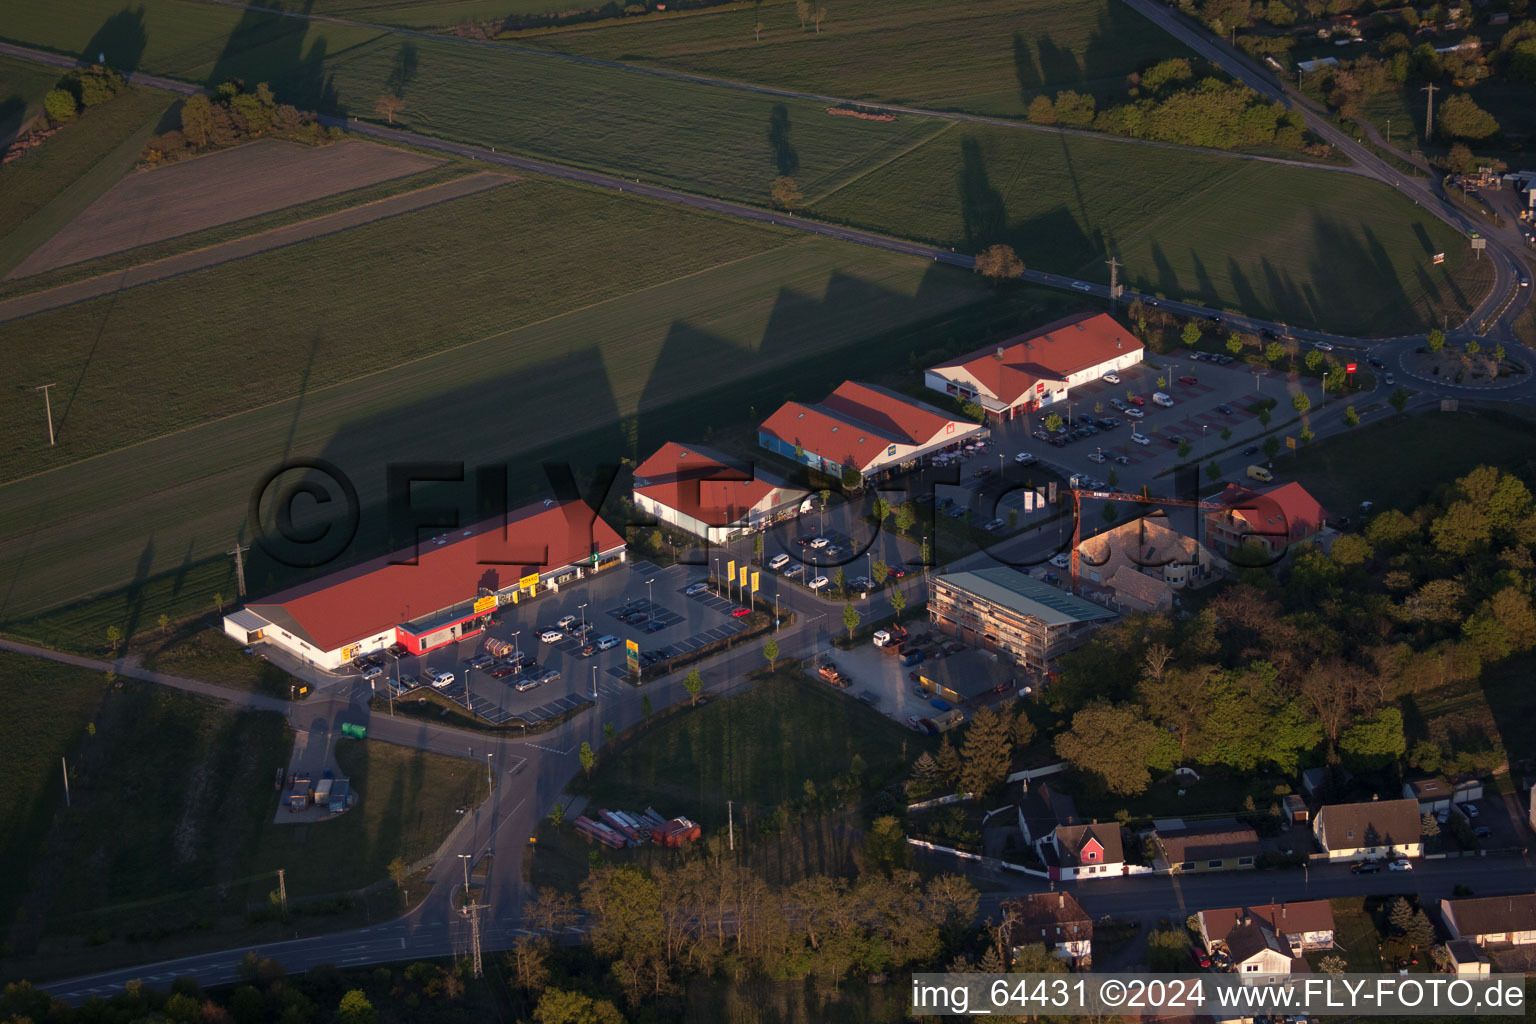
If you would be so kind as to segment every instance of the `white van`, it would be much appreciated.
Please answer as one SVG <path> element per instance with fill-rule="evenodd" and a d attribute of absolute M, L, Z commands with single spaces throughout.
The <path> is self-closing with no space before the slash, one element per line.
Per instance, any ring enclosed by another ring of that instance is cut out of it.
<path fill-rule="evenodd" d="M 1170 408 L 1175 405 L 1174 400 L 1168 395 L 1161 392 L 1157 392 L 1152 395 L 1152 399 L 1153 403 L 1161 407 Z"/>
<path fill-rule="evenodd" d="M 770 560 L 767 568 L 777 571 L 789 563 L 789 556 L 784 553 L 780 553 Z"/>
<path fill-rule="evenodd" d="M 616 636 L 610 635 L 604 635 L 596 641 L 597 649 L 606 651 L 618 645 L 621 641 Z"/>

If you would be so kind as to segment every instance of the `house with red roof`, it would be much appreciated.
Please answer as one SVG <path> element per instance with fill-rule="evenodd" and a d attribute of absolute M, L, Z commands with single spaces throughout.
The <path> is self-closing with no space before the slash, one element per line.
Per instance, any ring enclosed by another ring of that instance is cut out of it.
<path fill-rule="evenodd" d="M 1320 504 L 1298 483 L 1292 482 L 1264 491 L 1254 491 L 1236 484 L 1230 484 L 1215 498 L 1225 507 L 1206 513 L 1206 539 L 1209 547 L 1228 559 L 1247 541 L 1255 543 L 1271 556 L 1279 558 L 1291 546 L 1312 539 L 1323 529 L 1327 514 Z"/>
<path fill-rule="evenodd" d="M 1071 389 L 1143 361 L 1144 348 L 1131 330 L 1107 314 L 1080 313 L 925 370 L 925 382 L 929 388 L 962 400 L 974 401 L 998 420 L 1010 419 L 1066 400 Z"/>
<path fill-rule="evenodd" d="M 625 540 L 584 502 L 548 499 L 320 578 L 246 605 L 224 616 L 224 632 L 242 644 L 268 643 L 287 651 L 305 663 L 335 670 L 356 657 L 399 644 L 418 655 L 481 632 L 499 605 L 518 602 L 625 561 Z"/>
<path fill-rule="evenodd" d="M 969 420 L 958 420 L 932 406 L 874 385 L 846 381 L 819 404 L 785 403 L 758 428 L 761 447 L 837 478 L 851 467 L 865 481 L 912 468 L 928 457 L 987 438 L 988 429 Z"/>
<path fill-rule="evenodd" d="M 757 467 L 732 466 L 724 457 L 705 447 L 668 442 L 634 469 L 633 497 L 636 508 L 667 524 L 714 543 L 722 543 L 744 533 L 760 529 L 780 518 L 794 514 L 810 492 L 793 488 Z"/>

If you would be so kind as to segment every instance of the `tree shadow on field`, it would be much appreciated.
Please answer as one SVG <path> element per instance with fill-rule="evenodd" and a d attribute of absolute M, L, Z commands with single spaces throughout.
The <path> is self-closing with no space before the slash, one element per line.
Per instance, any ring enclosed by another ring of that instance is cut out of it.
<path fill-rule="evenodd" d="M 90 64 L 101 63 L 120 71 L 132 72 L 137 70 L 147 45 L 147 31 L 145 27 L 145 8 L 142 4 L 136 9 L 124 8 L 106 20 L 79 54 L 82 60 Z"/>
<path fill-rule="evenodd" d="M 1021 32 L 1014 32 L 1012 39 L 1013 61 L 1021 99 L 1028 102 L 1041 90 L 1041 77 L 1033 59 L 1028 42 Z"/>
<path fill-rule="evenodd" d="M 1177 274 L 1160 244 L 1154 242 L 1149 249 L 1157 275 L 1155 292 L 1170 298 L 1178 298 L 1180 294 L 1180 287 Z"/>
<path fill-rule="evenodd" d="M 1076 57 L 1071 50 L 1057 45 L 1048 33 L 1041 36 L 1037 44 L 1042 85 L 1049 88 L 1080 83 L 1083 77 L 1082 69 Z"/>
<path fill-rule="evenodd" d="M 778 174 L 782 176 L 793 176 L 798 172 L 799 166 L 798 152 L 790 141 L 790 126 L 788 107 L 781 103 L 775 103 L 772 108 L 768 131 L 768 137 Z"/>
<path fill-rule="evenodd" d="M 418 70 L 418 58 L 419 54 L 417 46 L 412 41 L 403 41 L 399 48 L 386 83 L 387 88 L 394 96 L 403 98 L 407 87 L 415 80 Z"/>
<path fill-rule="evenodd" d="M 961 167 L 958 173 L 958 188 L 961 207 L 963 239 L 968 250 L 975 251 L 993 243 L 1003 234 L 1007 225 L 1007 215 L 1003 197 L 991 184 L 979 140 L 968 138 L 961 141 Z"/>
<path fill-rule="evenodd" d="M 268 82 L 280 101 L 303 109 L 345 115 L 332 77 L 325 67 L 328 51 L 327 40 L 323 35 L 316 39 L 305 53 L 303 47 L 311 26 L 308 16 L 315 0 L 303 0 L 285 10 L 276 5 L 263 9 L 245 8 L 203 84 L 213 87 L 227 81 L 238 81 L 253 89 L 257 83 Z"/>
<path fill-rule="evenodd" d="M 1338 319 L 1341 311 L 1352 311 L 1358 319 L 1357 325 L 1346 325 L 1348 329 L 1368 329 L 1380 318 L 1390 318 L 1413 305 L 1386 247 L 1369 227 L 1346 226 L 1330 217 L 1315 214 L 1312 219 L 1313 252 L 1327 256 L 1316 258 L 1310 269 L 1308 292 L 1312 295 L 1316 317 Z"/>
<path fill-rule="evenodd" d="M 1156 31 L 1144 17 L 1125 3 L 1111 2 L 1104 5 L 1095 30 L 1091 34 L 1083 55 L 1082 74 L 1088 80 L 1120 80 L 1127 72 L 1125 57 L 1116 41 L 1139 38 Z"/>
<path fill-rule="evenodd" d="M 2 153 L 22 127 L 23 121 L 28 105 L 20 95 L 12 95 L 0 102 L 0 153 Z"/>

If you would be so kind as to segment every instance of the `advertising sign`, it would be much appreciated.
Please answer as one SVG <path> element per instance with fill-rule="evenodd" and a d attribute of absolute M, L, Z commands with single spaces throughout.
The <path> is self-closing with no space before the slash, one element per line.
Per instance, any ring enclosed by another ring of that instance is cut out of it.
<path fill-rule="evenodd" d="M 739 585 L 744 588 L 747 584 L 748 580 L 749 567 L 745 564 L 740 568 Z"/>
<path fill-rule="evenodd" d="M 519 583 L 519 589 L 531 590 L 536 588 L 539 581 L 539 574 L 536 572 L 520 578 Z"/>
<path fill-rule="evenodd" d="M 478 598 L 474 603 L 473 608 L 473 614 L 478 616 L 494 610 L 497 606 L 498 602 L 497 598 L 493 595 L 489 595 Z"/>
<path fill-rule="evenodd" d="M 1352 374 L 1356 372 L 1357 368 L 1357 364 L 1353 362 L 1346 364 L 1346 373 Z"/>
<path fill-rule="evenodd" d="M 754 570 L 751 575 L 751 590 L 754 594 L 759 590 L 760 580 L 760 572 Z"/>
<path fill-rule="evenodd" d="M 1297 449 L 1297 439 L 1294 437 L 1286 436 L 1286 443 L 1288 449 Z"/>
<path fill-rule="evenodd" d="M 626 640 L 625 644 L 626 648 L 627 667 L 630 673 L 637 676 L 639 675 L 640 668 L 638 643 L 634 640 Z"/>
<path fill-rule="evenodd" d="M 729 581 L 734 580 L 735 576 L 735 564 L 734 560 L 730 560 L 727 565 L 726 574 L 726 580 Z"/>

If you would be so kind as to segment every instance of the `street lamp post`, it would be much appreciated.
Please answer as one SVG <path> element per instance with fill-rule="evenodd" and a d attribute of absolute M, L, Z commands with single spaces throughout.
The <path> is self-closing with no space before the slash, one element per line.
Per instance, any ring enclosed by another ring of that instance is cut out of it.
<path fill-rule="evenodd" d="M 597 667 L 595 663 L 592 667 L 592 688 L 594 704 L 598 702 L 598 686 L 596 676 Z"/>
<path fill-rule="evenodd" d="M 512 632 L 512 638 L 514 642 L 514 663 L 521 665 L 521 660 L 520 649 L 518 644 L 518 640 L 521 630 Z"/>
<path fill-rule="evenodd" d="M 579 611 L 581 615 L 582 636 L 584 642 L 586 638 L 586 626 L 584 610 L 587 605 L 586 601 L 579 605 Z"/>
<path fill-rule="evenodd" d="M 488 751 L 486 755 L 487 767 L 487 775 L 488 797 L 493 796 L 492 789 L 493 778 L 492 763 L 493 753 Z"/>
<path fill-rule="evenodd" d="M 714 558 L 715 573 L 714 571 L 714 579 L 716 584 L 717 596 L 723 596 L 721 593 L 721 582 L 719 565 L 720 561 L 718 556 Z"/>
<path fill-rule="evenodd" d="M 648 617 L 654 619 L 654 612 L 652 584 L 654 583 L 654 577 L 646 581 L 648 592 Z"/>

